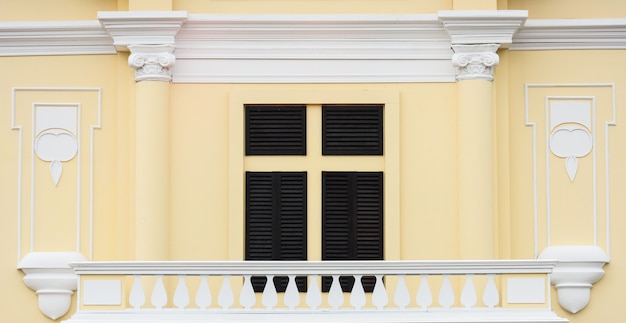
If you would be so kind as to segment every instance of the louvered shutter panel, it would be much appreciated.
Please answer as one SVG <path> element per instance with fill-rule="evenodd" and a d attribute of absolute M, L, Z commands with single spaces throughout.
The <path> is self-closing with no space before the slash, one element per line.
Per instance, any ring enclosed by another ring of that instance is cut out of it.
<path fill-rule="evenodd" d="M 307 223 L 306 188 L 306 172 L 246 172 L 246 260 L 306 260 L 307 255 L 306 242 Z M 253 289 L 258 292 L 262 291 L 266 281 L 266 277 L 252 277 Z M 288 282 L 287 277 L 274 277 L 274 283 L 279 292 L 284 291 Z M 302 291 L 306 291 L 306 277 L 297 277 L 298 288 Z"/>
<path fill-rule="evenodd" d="M 324 105 L 322 108 L 322 151 L 323 155 L 383 155 L 383 105 Z"/>
<path fill-rule="evenodd" d="M 383 260 L 383 172 L 323 172 L 322 177 L 323 184 L 322 201 L 322 260 Z M 340 277 L 343 291 L 351 291 L 354 280 L 352 277 Z M 373 291 L 374 283 L 373 277 L 363 277 L 363 284 L 366 291 Z M 322 280 L 322 287 L 326 292 L 330 286 L 330 281 L 327 277 Z"/>
<path fill-rule="evenodd" d="M 306 106 L 302 105 L 245 105 L 246 134 L 246 155 L 306 155 Z"/>

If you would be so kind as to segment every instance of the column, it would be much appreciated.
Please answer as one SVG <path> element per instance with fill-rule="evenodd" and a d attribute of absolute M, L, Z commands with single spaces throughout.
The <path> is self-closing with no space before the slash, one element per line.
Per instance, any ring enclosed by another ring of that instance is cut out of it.
<path fill-rule="evenodd" d="M 134 128 L 135 138 L 134 179 L 135 183 L 134 200 L 134 231 L 130 234 L 135 243 L 135 260 L 165 260 L 169 259 L 170 165 L 170 155 L 169 142 L 170 138 L 169 123 L 171 69 L 175 62 L 174 50 L 176 41 L 175 37 L 187 19 L 187 13 L 179 11 L 115 11 L 115 12 L 98 12 L 98 19 L 111 36 L 118 51 L 130 51 L 128 65 L 135 70 L 135 121 Z M 155 1 L 135 0 L 130 3 L 131 9 L 154 10 L 170 9 L 171 1 L 167 0 Z"/>
<path fill-rule="evenodd" d="M 512 43 L 512 37 L 526 19 L 527 11 L 469 10 L 454 10 L 452 11 L 440 11 L 438 15 L 451 39 L 451 46 L 453 50 L 452 64 L 456 69 L 458 108 L 458 162 L 457 166 L 458 182 L 458 249 L 460 259 L 492 259 L 496 256 L 495 241 L 497 237 L 495 203 L 494 198 L 497 198 L 497 191 L 494 187 L 496 172 L 496 166 L 494 111 L 494 94 L 493 90 L 494 68 L 500 63 L 496 51 Z M 483 3 L 490 7 L 489 1 L 476 0 L 476 4 Z"/>
<path fill-rule="evenodd" d="M 174 46 L 170 45 L 128 45 L 131 52 L 129 59 L 129 65 L 136 69 L 136 98 L 135 137 L 136 141 L 135 158 L 135 258 L 139 260 L 168 260 L 169 232 L 169 170 L 170 166 L 169 139 L 169 104 L 170 100 L 169 87 L 171 79 L 170 68 L 174 65 L 175 58 L 173 54 Z"/>
<path fill-rule="evenodd" d="M 493 99 L 492 87 L 493 69 L 498 64 L 498 57 L 495 52 L 499 46 L 498 44 L 487 44 L 485 45 L 454 45 L 453 65 L 457 68 L 458 95 L 458 195 L 459 255 L 461 259 L 492 259 L 494 255 L 494 214 L 493 191 L 494 167 L 494 147 L 493 135 L 494 129 L 492 113 L 493 107 L 492 103 Z"/>

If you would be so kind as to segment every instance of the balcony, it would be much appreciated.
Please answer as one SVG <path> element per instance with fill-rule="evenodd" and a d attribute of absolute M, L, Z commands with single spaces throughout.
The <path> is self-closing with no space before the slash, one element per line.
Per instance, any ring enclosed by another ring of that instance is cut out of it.
<path fill-rule="evenodd" d="M 79 278 L 77 297 L 77 310 L 66 323 L 146 322 L 392 322 L 569 322 L 554 313 L 551 308 L 550 274 L 556 261 L 544 260 L 502 260 L 498 261 L 334 261 L 330 262 L 300 261 L 270 261 L 130 262 L 76 262 L 71 265 Z"/>

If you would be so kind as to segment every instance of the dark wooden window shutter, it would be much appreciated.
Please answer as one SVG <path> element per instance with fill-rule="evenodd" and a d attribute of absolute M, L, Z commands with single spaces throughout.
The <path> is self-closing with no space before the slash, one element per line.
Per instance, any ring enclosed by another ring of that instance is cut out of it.
<path fill-rule="evenodd" d="M 307 176 L 306 172 L 246 172 L 246 260 L 307 260 Z M 254 290 L 258 292 L 262 291 L 266 281 L 266 277 L 253 277 L 252 281 Z M 279 292 L 284 291 L 288 282 L 287 277 L 274 277 L 274 283 Z M 297 277 L 296 282 L 300 291 L 306 291 L 306 277 Z"/>
<path fill-rule="evenodd" d="M 322 108 L 322 155 L 383 155 L 383 105 L 324 105 Z"/>
<path fill-rule="evenodd" d="M 306 155 L 306 105 L 245 105 L 246 139 L 246 155 Z"/>
<path fill-rule="evenodd" d="M 382 260 L 384 256 L 383 239 L 383 172 L 322 172 L 322 260 Z M 354 281 L 353 277 L 341 277 L 342 289 L 350 292 Z M 366 291 L 372 291 L 375 281 L 373 277 L 363 277 L 363 284 Z M 330 278 L 323 278 L 322 289 L 326 291 L 330 288 Z"/>

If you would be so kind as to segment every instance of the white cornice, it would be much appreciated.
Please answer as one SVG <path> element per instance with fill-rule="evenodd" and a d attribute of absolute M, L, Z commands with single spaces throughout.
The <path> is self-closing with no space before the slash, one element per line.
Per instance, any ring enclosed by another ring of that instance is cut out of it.
<path fill-rule="evenodd" d="M 524 26 L 514 37 L 510 50 L 553 50 L 576 49 L 626 49 L 626 18 L 609 18 L 607 19 L 570 19 L 548 20 L 528 20 Z"/>
<path fill-rule="evenodd" d="M 444 11 L 439 11 L 438 16 L 442 22 L 445 29 L 450 36 L 452 44 L 484 44 L 489 43 L 500 44 L 502 48 L 507 48 L 512 42 L 512 37 L 524 23 L 529 13 L 525 10 L 486 10 L 466 11 L 446 10 Z"/>
<path fill-rule="evenodd" d="M 183 12 L 99 12 L 98 21 L 15 22 L 0 23 L 0 56 L 115 54 L 117 50 L 128 50 L 127 45 L 174 45 L 177 65 L 173 70 L 173 82 L 250 82 L 254 83 L 293 82 L 334 83 L 345 82 L 453 82 L 455 74 L 450 61 L 453 53 L 450 45 L 473 43 L 496 43 L 505 48 L 511 41 L 510 50 L 609 49 L 626 49 L 626 19 L 525 20 L 526 11 L 441 11 L 437 14 L 305 15 L 202 15 Z"/>
<path fill-rule="evenodd" d="M 97 21 L 54 21 L 52 22 L 8 22 L 0 23 L 0 56 L 55 55 L 107 54 L 116 54 L 112 39 Z"/>
<path fill-rule="evenodd" d="M 177 50 L 176 54 L 178 58 L 218 58 L 289 59 L 449 59 L 452 54 L 449 40 L 436 15 L 190 15 L 183 29 L 177 36 Z"/>
<path fill-rule="evenodd" d="M 128 45 L 174 45 L 176 41 L 175 36 L 180 30 L 187 18 L 187 12 L 183 11 L 160 11 L 156 12 L 148 11 L 115 11 L 111 12 L 98 12 L 98 19 L 104 28 L 111 36 L 118 51 L 126 51 Z"/>

